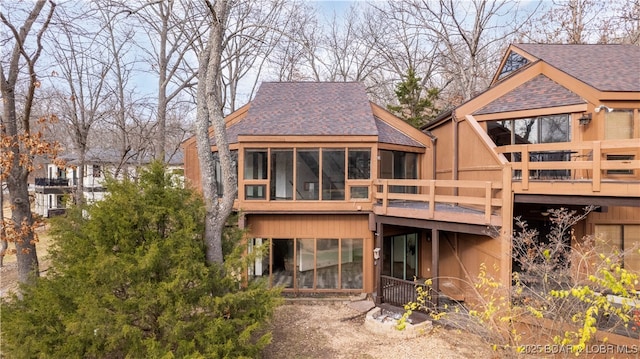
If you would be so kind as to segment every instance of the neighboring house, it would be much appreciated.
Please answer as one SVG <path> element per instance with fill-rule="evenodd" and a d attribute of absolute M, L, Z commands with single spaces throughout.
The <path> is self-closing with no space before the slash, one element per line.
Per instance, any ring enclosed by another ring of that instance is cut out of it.
<path fill-rule="evenodd" d="M 533 226 L 544 224 L 549 210 L 562 207 L 576 210 L 593 203 L 602 206 L 574 229 L 577 237 L 593 232 L 624 248 L 640 240 L 640 47 L 617 45 L 514 45 L 509 48 L 490 89 L 439 118 L 422 133 L 367 99 L 363 85 L 356 83 L 263 83 L 252 102 L 226 117 L 227 135 L 238 169 L 238 196 L 236 204 L 251 245 L 267 245 L 264 257 L 257 260 L 248 275 L 267 277 L 272 285 L 283 285 L 285 291 L 314 292 L 363 292 L 373 294 L 376 301 L 402 304 L 414 294 L 413 278 L 434 278 L 433 286 L 443 294 L 459 300 L 471 299 L 473 292 L 469 285 L 483 265 L 506 286 L 511 285 L 513 217 L 521 216 Z M 196 188 L 201 184 L 194 137 L 184 142 L 185 176 Z M 640 271 L 640 257 L 631 254 L 625 258 L 625 267 Z"/>
<path fill-rule="evenodd" d="M 74 192 L 80 180 L 82 182 L 84 199 L 88 204 L 103 200 L 105 193 L 104 183 L 106 175 L 122 178 L 136 175 L 140 167 L 149 164 L 150 157 L 129 156 L 123 159 L 119 152 L 111 149 L 90 149 L 85 156 L 83 179 L 79 178 L 79 160 L 77 155 L 73 154 L 61 155 L 60 159 L 64 161 L 65 166 L 61 167 L 53 163 L 47 163 L 46 168 L 46 177 L 37 177 L 34 182 L 35 204 L 35 212 L 45 217 L 50 217 L 64 213 L 67 206 L 65 200 Z M 178 152 L 168 163 L 168 169 L 177 174 L 182 182 L 182 168 L 183 162 L 182 153 Z"/>

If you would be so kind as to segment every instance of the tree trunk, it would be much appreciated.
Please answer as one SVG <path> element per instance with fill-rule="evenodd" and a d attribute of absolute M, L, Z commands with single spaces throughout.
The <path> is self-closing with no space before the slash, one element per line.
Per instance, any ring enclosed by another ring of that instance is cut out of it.
<path fill-rule="evenodd" d="M 18 175 L 15 181 L 11 179 L 12 175 L 9 175 L 8 184 L 12 207 L 12 213 L 11 217 L 12 223 L 12 230 L 16 236 L 12 238 L 15 244 L 18 274 L 18 280 L 22 283 L 26 283 L 30 281 L 32 275 L 39 276 L 39 266 L 34 239 L 33 226 L 33 221 L 28 192 L 27 175 L 29 173 L 18 166 L 19 171 L 15 171 Z"/>
<path fill-rule="evenodd" d="M 2 268 L 3 264 L 4 257 L 8 248 L 8 243 L 6 238 L 6 234 L 4 216 L 4 182 L 1 178 L 2 178 L 2 174 L 0 170 L 0 266 Z"/>
<path fill-rule="evenodd" d="M 221 92 L 220 67 L 223 46 L 222 45 L 228 9 L 227 1 L 217 1 L 213 4 L 207 3 L 212 13 L 212 24 L 207 45 L 199 57 L 199 64 L 197 98 L 196 140 L 202 180 L 202 186 L 206 209 L 205 230 L 206 259 L 209 264 L 222 264 L 224 260 L 222 250 L 222 234 L 226 220 L 233 209 L 233 204 L 237 190 L 236 174 L 233 168 L 232 161 L 227 139 L 223 113 L 223 105 Z M 224 193 L 220 199 L 214 173 L 214 160 L 212 152 L 209 130 L 209 126 L 213 127 L 222 173 Z"/>

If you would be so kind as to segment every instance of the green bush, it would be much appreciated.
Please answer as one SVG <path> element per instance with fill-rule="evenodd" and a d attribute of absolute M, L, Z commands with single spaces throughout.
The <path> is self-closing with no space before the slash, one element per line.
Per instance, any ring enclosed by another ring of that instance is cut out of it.
<path fill-rule="evenodd" d="M 12 358 L 196 358 L 257 357 L 263 347 L 270 342 L 270 334 L 258 330 L 271 315 L 278 302 L 279 293 L 260 282 L 242 283 L 239 274 L 245 266 L 238 256 L 243 252 L 240 232 L 232 227 L 226 237 L 229 251 L 228 263 L 224 268 L 206 265 L 202 236 L 204 212 L 202 201 L 194 192 L 172 186 L 171 178 L 160 164 L 155 164 L 142 173 L 138 182 L 109 180 L 107 186 L 109 194 L 106 199 L 86 208 L 75 208 L 51 225 L 55 246 L 51 251 L 52 265 L 46 277 L 38 279 L 35 285 L 22 287 L 20 298 L 16 296 L 2 302 L 2 353 Z"/>

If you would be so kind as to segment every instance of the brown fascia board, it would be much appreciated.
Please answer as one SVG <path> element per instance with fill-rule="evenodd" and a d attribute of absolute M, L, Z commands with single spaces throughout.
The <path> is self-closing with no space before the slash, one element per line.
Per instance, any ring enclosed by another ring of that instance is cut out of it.
<path fill-rule="evenodd" d="M 601 92 L 600 99 L 602 101 L 640 101 L 640 92 Z"/>
<path fill-rule="evenodd" d="M 403 145 L 384 143 L 379 143 L 378 145 L 378 149 L 397 151 L 416 153 L 426 153 L 426 147 L 416 147 Z"/>
<path fill-rule="evenodd" d="M 302 136 L 297 135 L 293 136 L 289 135 L 269 135 L 265 136 L 259 135 L 238 135 L 238 143 L 302 143 L 300 144 L 317 143 L 374 143 L 378 141 L 378 136 L 369 135 L 367 136 L 352 135 L 346 136 L 328 136 L 324 135 L 310 136 L 306 135 Z"/>
<path fill-rule="evenodd" d="M 431 141 L 429 137 L 425 133 L 409 124 L 396 116 L 384 108 L 372 102 L 370 102 L 373 115 L 408 137 L 428 148 L 430 147 Z"/>
<path fill-rule="evenodd" d="M 554 107 L 519 110 L 504 112 L 472 115 L 477 120 L 475 121 L 482 122 L 488 120 L 498 120 L 520 118 L 525 118 L 549 115 L 554 115 L 560 113 L 569 113 L 586 112 L 589 104 L 585 103 L 581 104 Z"/>

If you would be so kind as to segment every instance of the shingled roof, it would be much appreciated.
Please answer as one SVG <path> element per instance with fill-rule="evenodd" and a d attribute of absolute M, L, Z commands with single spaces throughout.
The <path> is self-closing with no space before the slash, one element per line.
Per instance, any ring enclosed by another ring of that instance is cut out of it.
<path fill-rule="evenodd" d="M 514 46 L 547 63 L 589 85 L 601 91 L 612 91 L 635 92 L 640 91 L 640 47 L 632 45 L 612 44 L 597 44 L 592 45 L 576 44 L 514 44 Z"/>
<path fill-rule="evenodd" d="M 424 146 L 374 116 L 363 84 L 354 82 L 263 82 L 260 87 L 249 109 L 245 118 L 227 128 L 227 137 L 230 143 L 238 143 L 238 135 L 262 136 L 378 136 L 379 142 L 420 147 Z"/>
<path fill-rule="evenodd" d="M 523 110 L 579 104 L 583 104 L 587 102 L 579 96 L 545 76 L 539 75 L 529 81 L 523 84 L 506 94 L 491 102 L 472 114 L 477 115 Z"/>
<path fill-rule="evenodd" d="M 357 135 L 378 135 L 377 130 L 367 95 L 363 84 L 352 82 L 339 83 L 335 82 L 264 82 L 260 87 L 255 98 L 252 102 L 246 118 L 242 122 L 242 130 L 237 133 L 241 135 L 264 135 L 297 136 L 312 135 L 316 136 Z"/>

